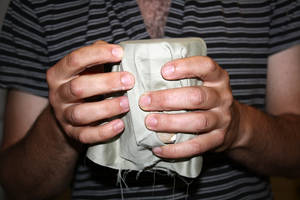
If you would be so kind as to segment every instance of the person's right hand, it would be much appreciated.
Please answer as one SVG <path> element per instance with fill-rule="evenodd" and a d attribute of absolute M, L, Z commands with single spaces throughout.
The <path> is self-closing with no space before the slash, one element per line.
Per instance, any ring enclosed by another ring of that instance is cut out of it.
<path fill-rule="evenodd" d="M 105 99 L 101 101 L 91 102 L 84 101 L 85 99 L 94 96 L 107 94 L 132 88 L 134 84 L 134 77 L 127 72 L 93 73 L 81 73 L 94 66 L 101 68 L 104 63 L 120 62 L 123 52 L 122 47 L 100 41 L 92 45 L 80 48 L 67 55 L 47 71 L 47 80 L 49 87 L 49 100 L 58 121 L 67 135 L 83 143 L 91 143 L 102 142 L 110 139 L 120 133 L 124 128 L 124 122 L 120 119 L 115 119 L 107 123 L 95 125 L 95 123 L 121 114 L 129 111 L 128 97 L 124 96 L 113 98 Z"/>

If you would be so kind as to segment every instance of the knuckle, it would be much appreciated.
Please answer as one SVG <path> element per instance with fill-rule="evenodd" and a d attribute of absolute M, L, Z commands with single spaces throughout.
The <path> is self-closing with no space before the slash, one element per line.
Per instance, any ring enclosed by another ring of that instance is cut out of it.
<path fill-rule="evenodd" d="M 225 95 L 224 96 L 224 104 L 227 110 L 228 109 L 232 106 L 232 105 L 234 101 L 234 100 L 233 96 L 231 92 L 229 92 Z"/>
<path fill-rule="evenodd" d="M 152 101 L 156 102 L 156 104 L 157 102 L 159 107 L 160 105 L 160 107 L 165 109 L 168 110 L 172 109 L 172 106 L 169 105 L 171 101 L 172 102 L 174 101 L 174 97 L 173 99 L 172 95 L 170 95 L 162 93 L 162 94 L 159 98 L 159 99 L 155 101 L 155 95 L 149 94 L 150 97 Z"/>
<path fill-rule="evenodd" d="M 226 131 L 223 129 L 219 131 L 217 135 L 218 136 L 218 140 L 221 144 L 222 143 L 225 141 L 225 135 Z"/>
<path fill-rule="evenodd" d="M 50 89 L 48 97 L 50 105 L 53 106 L 54 106 L 54 105 L 56 101 L 56 93 L 51 91 Z"/>
<path fill-rule="evenodd" d="M 83 133 L 83 129 L 79 128 L 80 127 L 75 127 L 70 124 L 66 123 L 63 123 L 62 125 L 65 132 L 67 136 L 74 140 L 82 142 L 80 141 L 80 137 L 81 137 L 83 136 L 79 136 Z"/>
<path fill-rule="evenodd" d="M 225 70 L 223 68 L 224 74 L 224 80 L 227 86 L 228 85 L 230 84 L 230 77 L 229 73 Z"/>
<path fill-rule="evenodd" d="M 105 138 L 109 137 L 107 136 L 107 132 L 102 130 L 103 129 L 99 128 L 97 130 L 97 137 L 99 141 L 103 141 L 107 139 Z"/>
<path fill-rule="evenodd" d="M 46 79 L 49 86 L 51 89 L 53 78 L 55 76 L 54 73 L 54 67 L 49 68 L 46 72 Z"/>
<path fill-rule="evenodd" d="M 226 89 L 231 90 L 230 83 L 230 78 L 229 74 L 226 70 L 222 69 L 222 84 Z"/>
<path fill-rule="evenodd" d="M 70 94 L 75 97 L 80 98 L 82 96 L 83 92 L 83 87 L 82 89 L 81 84 L 79 80 L 78 79 L 74 79 L 70 81 L 69 86 Z"/>
<path fill-rule="evenodd" d="M 205 144 L 201 144 L 195 140 L 193 140 L 192 142 L 191 140 L 190 147 L 192 151 L 193 152 L 203 152 L 204 150 L 205 148 L 206 150 Z M 195 154 L 197 153 L 193 153 Z"/>
<path fill-rule="evenodd" d="M 216 131 L 214 136 L 215 140 L 215 145 L 213 146 L 218 147 L 223 147 L 225 143 L 225 135 L 226 131 L 224 129 L 220 129 Z"/>
<path fill-rule="evenodd" d="M 206 96 L 202 89 L 200 88 L 202 87 L 194 87 L 192 90 L 192 91 L 191 95 L 188 95 L 189 101 L 193 106 L 197 107 L 203 104 L 206 98 Z"/>
<path fill-rule="evenodd" d="M 208 73 L 212 73 L 216 71 L 218 67 L 217 66 L 213 59 L 209 57 L 205 57 L 205 61 L 208 72 Z"/>
<path fill-rule="evenodd" d="M 220 146 L 224 146 L 226 142 L 226 131 L 225 130 L 221 130 L 220 134 L 219 135 L 219 141 L 218 139 L 219 143 L 216 145 Z"/>
<path fill-rule="evenodd" d="M 169 145 L 165 147 L 165 151 L 164 152 L 169 154 L 172 155 L 178 155 L 178 150 L 176 145 L 170 144 L 172 145 Z"/>
<path fill-rule="evenodd" d="M 62 126 L 64 130 L 64 131 L 68 137 L 73 138 L 71 139 L 76 139 L 77 141 L 77 137 L 75 137 L 76 135 L 74 133 L 74 127 L 72 125 L 63 123 L 60 123 Z"/>
<path fill-rule="evenodd" d="M 207 129 L 209 125 L 208 126 L 208 121 L 206 117 L 204 115 L 200 114 L 199 116 L 198 114 L 196 125 L 195 123 L 194 132 L 197 133 L 201 133 L 202 131 Z"/>
<path fill-rule="evenodd" d="M 76 51 L 74 51 L 67 55 L 66 57 L 66 61 L 67 65 L 72 67 L 73 66 L 79 66 L 80 64 L 80 58 L 81 56 L 79 55 L 78 50 Z"/>
<path fill-rule="evenodd" d="M 87 136 L 86 131 L 83 130 L 79 132 L 77 138 L 78 136 L 77 140 L 78 138 L 78 141 L 84 144 L 88 144 L 89 142 L 87 138 Z"/>
<path fill-rule="evenodd" d="M 196 131 L 200 132 L 200 131 L 208 128 L 209 124 L 208 120 L 204 115 L 200 115 L 200 116 L 198 120 L 198 125 L 197 129 L 199 129 Z"/>
<path fill-rule="evenodd" d="M 232 116 L 230 112 L 229 111 L 225 112 L 227 111 L 223 112 L 222 118 L 223 120 L 223 124 L 227 127 L 228 127 L 232 120 Z"/>
<path fill-rule="evenodd" d="M 70 119 L 71 123 L 76 124 L 80 124 L 82 121 L 82 113 L 81 109 L 77 106 L 75 106 L 75 107 L 71 109 L 70 114 Z"/>
<path fill-rule="evenodd" d="M 234 100 L 231 90 L 230 89 L 227 93 L 226 97 L 225 95 L 226 98 L 225 98 L 228 102 L 232 103 Z"/>

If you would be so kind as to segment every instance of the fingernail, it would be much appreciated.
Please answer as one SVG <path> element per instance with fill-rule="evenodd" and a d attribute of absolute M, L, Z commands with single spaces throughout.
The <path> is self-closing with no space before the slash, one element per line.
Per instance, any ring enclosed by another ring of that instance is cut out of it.
<path fill-rule="evenodd" d="M 121 132 L 119 131 L 123 130 L 123 122 L 118 120 L 119 121 L 116 121 L 113 125 L 113 129 L 117 132 Z"/>
<path fill-rule="evenodd" d="M 131 87 L 133 83 L 133 80 L 131 76 L 127 74 L 124 74 L 121 78 L 121 83 L 123 84 L 124 88 L 122 89 L 127 89 Z"/>
<path fill-rule="evenodd" d="M 162 150 L 160 147 L 154 147 L 152 150 L 154 153 L 158 155 L 161 154 Z"/>
<path fill-rule="evenodd" d="M 163 75 L 165 76 L 169 76 L 172 75 L 175 71 L 175 67 L 172 65 L 168 65 L 164 67 L 162 73 L 163 71 Z"/>
<path fill-rule="evenodd" d="M 116 57 L 121 58 L 123 56 L 123 52 L 122 48 L 118 47 L 114 48 L 112 50 L 112 55 Z"/>
<path fill-rule="evenodd" d="M 151 103 L 151 97 L 149 95 L 145 94 L 141 96 L 140 100 L 140 104 L 142 107 L 149 106 Z"/>
<path fill-rule="evenodd" d="M 156 127 L 156 126 L 158 123 L 157 119 L 153 116 L 148 116 L 146 120 L 146 123 L 147 127 L 152 128 Z"/>
<path fill-rule="evenodd" d="M 120 99 L 120 103 L 121 109 L 122 107 L 125 111 L 128 110 L 129 110 L 129 105 L 128 98 L 126 97 L 122 97 L 121 101 Z"/>

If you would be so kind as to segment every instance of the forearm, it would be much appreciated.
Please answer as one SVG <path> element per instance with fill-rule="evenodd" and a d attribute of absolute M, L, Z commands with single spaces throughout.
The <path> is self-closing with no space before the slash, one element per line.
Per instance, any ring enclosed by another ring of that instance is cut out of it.
<path fill-rule="evenodd" d="M 272 175 L 290 176 L 291 177 L 300 176 L 300 172 L 299 168 L 300 164 L 300 151 L 299 147 L 300 135 L 300 116 L 292 114 L 284 114 L 276 116 L 273 116 L 246 105 L 236 103 L 237 106 L 240 113 L 240 124 L 239 135 L 237 139 L 237 143 L 233 144 L 233 149 L 229 150 L 229 155 L 234 159 L 242 163 L 251 169 L 263 174 Z"/>
<path fill-rule="evenodd" d="M 24 199 L 41 199 L 48 198 L 53 195 L 57 194 L 62 190 L 67 187 L 72 177 L 75 164 L 78 156 L 78 152 L 69 142 L 64 134 L 58 126 L 50 107 L 48 106 L 39 117 L 36 122 L 24 138 L 16 144 L 2 151 L 0 157 L 0 177 L 3 185 L 9 196 L 13 199 L 19 199 L 18 196 L 20 196 Z"/>

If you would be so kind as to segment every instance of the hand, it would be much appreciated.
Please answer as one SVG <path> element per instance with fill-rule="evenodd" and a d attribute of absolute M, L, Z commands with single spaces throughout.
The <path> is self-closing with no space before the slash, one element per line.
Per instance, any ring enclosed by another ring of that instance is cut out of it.
<path fill-rule="evenodd" d="M 227 72 L 223 69 L 209 57 L 196 56 L 187 58 L 175 60 L 168 63 L 162 68 L 162 76 L 168 80 L 175 80 L 187 78 L 197 78 L 203 81 L 203 86 L 196 86 L 171 89 L 150 92 L 141 96 L 139 104 L 141 108 L 148 111 L 181 110 L 189 110 L 190 112 L 175 114 L 150 114 L 146 117 L 145 122 L 146 126 L 153 131 L 175 133 L 179 132 L 197 134 L 194 138 L 184 142 L 176 144 L 171 144 L 160 147 L 154 148 L 153 151 L 157 156 L 168 158 L 184 158 L 194 156 L 210 150 L 222 151 L 231 148 L 236 139 L 239 121 L 239 115 L 236 103 L 233 99 Z"/>
<path fill-rule="evenodd" d="M 83 143 L 91 143 L 102 142 L 112 138 L 121 132 L 124 128 L 124 122 L 120 119 L 115 119 L 105 124 L 93 125 L 100 121 L 125 113 L 129 110 L 128 100 L 125 96 L 103 100 L 96 102 L 87 102 L 86 98 L 107 94 L 132 88 L 134 84 L 134 77 L 127 72 L 95 73 L 95 69 L 92 73 L 87 73 L 91 68 L 104 70 L 102 64 L 106 63 L 119 62 L 122 56 L 122 48 L 117 45 L 113 45 L 100 41 L 89 46 L 78 49 L 66 56 L 47 71 L 47 79 L 49 87 L 49 100 L 59 123 L 67 135 Z"/>

